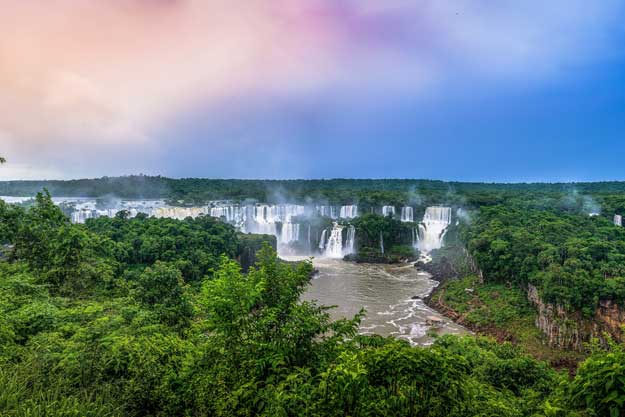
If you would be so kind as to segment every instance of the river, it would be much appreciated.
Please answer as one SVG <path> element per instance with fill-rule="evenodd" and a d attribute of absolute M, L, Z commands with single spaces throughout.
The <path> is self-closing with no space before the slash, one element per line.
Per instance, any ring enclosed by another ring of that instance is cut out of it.
<path fill-rule="evenodd" d="M 323 305 L 337 307 L 329 311 L 333 319 L 351 318 L 363 308 L 368 312 L 361 324 L 360 332 L 364 334 L 378 334 L 384 336 L 393 336 L 407 340 L 412 344 L 427 345 L 434 340 L 427 334 L 429 328 L 434 328 L 437 334 L 467 334 L 468 331 L 425 305 L 421 299 L 412 297 L 426 297 L 438 283 L 431 279 L 429 274 L 419 271 L 410 264 L 392 265 L 370 264 L 357 264 L 343 261 L 339 259 L 315 258 L 312 263 L 319 272 L 312 280 L 310 286 L 302 298 L 309 301 L 316 300 Z M 289 261 L 299 258 L 289 257 Z"/>

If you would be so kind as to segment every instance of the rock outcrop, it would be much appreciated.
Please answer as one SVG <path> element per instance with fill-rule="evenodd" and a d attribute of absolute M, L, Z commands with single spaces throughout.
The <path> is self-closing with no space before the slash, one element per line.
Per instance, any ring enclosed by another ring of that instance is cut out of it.
<path fill-rule="evenodd" d="M 256 256 L 258 251 L 266 244 L 270 246 L 274 251 L 277 250 L 277 239 L 274 235 L 248 234 L 238 233 L 239 241 L 239 246 L 237 252 L 237 260 L 241 266 L 243 271 L 247 272 L 250 267 L 255 264 L 257 260 Z"/>
<path fill-rule="evenodd" d="M 549 346 L 565 349 L 584 350 L 584 344 L 596 337 L 603 344 L 607 344 L 606 334 L 618 341 L 623 341 L 623 326 L 625 326 L 625 309 L 610 300 L 601 300 L 592 319 L 585 318 L 578 312 L 567 312 L 564 307 L 543 302 L 536 287 L 528 285 L 528 299 L 537 309 L 538 313 L 535 325 L 545 334 Z"/>

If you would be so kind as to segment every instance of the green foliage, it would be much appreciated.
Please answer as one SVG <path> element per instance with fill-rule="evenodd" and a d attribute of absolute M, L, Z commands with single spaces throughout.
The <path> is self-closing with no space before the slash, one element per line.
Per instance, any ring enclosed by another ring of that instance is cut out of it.
<path fill-rule="evenodd" d="M 406 224 L 394 219 L 389 216 L 385 217 L 374 213 L 367 213 L 352 220 L 351 222 L 356 229 L 356 234 L 358 237 L 358 245 L 366 247 L 380 247 L 380 239 L 382 236 L 385 247 L 389 248 L 395 245 L 408 244 L 412 243 L 412 228 Z"/>
<path fill-rule="evenodd" d="M 481 208 L 470 226 L 465 227 L 462 232 L 463 240 L 467 242 L 469 250 L 482 269 L 487 279 L 499 282 L 510 282 L 523 288 L 531 284 L 537 287 L 545 301 L 561 305 L 569 309 L 582 311 L 586 317 L 592 317 L 600 299 L 611 299 L 619 303 L 625 302 L 625 229 L 616 227 L 608 219 L 580 214 L 570 214 L 548 210 L 540 210 L 508 204 Z"/>
<path fill-rule="evenodd" d="M 23 209 L 19 206 L 7 204 L 2 200 L 0 200 L 0 245 L 15 242 L 16 237 L 20 226 L 20 222 L 23 217 Z"/>
<path fill-rule="evenodd" d="M 415 251 L 412 247 L 412 241 L 417 225 L 412 223 L 405 223 L 395 219 L 390 216 L 383 216 L 372 213 L 367 213 L 350 221 L 356 229 L 356 253 L 348 258 L 359 262 L 390 263 L 397 262 L 402 259 L 413 259 L 416 255 Z M 383 246 L 384 252 L 381 251 Z"/>
<path fill-rule="evenodd" d="M 159 261 L 167 262 L 179 269 L 187 283 L 196 284 L 219 265 L 219 258 L 222 254 L 234 259 L 239 247 L 239 242 L 234 228 L 215 218 L 203 216 L 194 219 L 188 218 L 182 221 L 163 218 L 149 218 L 144 215 L 140 215 L 135 218 L 127 219 L 120 216 L 113 218 L 102 217 L 88 220 L 86 226 L 88 230 L 111 241 L 110 250 L 116 261 L 120 263 L 120 270 L 133 270 L 132 266 L 147 266 Z"/>
<path fill-rule="evenodd" d="M 174 327 L 181 326 L 186 326 L 192 317 L 193 309 L 190 299 L 188 287 L 183 280 L 181 272 L 177 268 L 157 260 L 153 267 L 148 267 L 139 276 L 137 283 L 137 287 L 134 293 L 134 297 L 147 308 L 156 312 L 162 322 L 167 325 Z"/>
<path fill-rule="evenodd" d="M 571 382 L 511 345 L 473 337 L 441 337 L 430 347 L 414 347 L 396 339 L 357 335 L 362 313 L 351 319 L 332 321 L 326 307 L 299 300 L 313 274 L 311 262 L 282 263 L 264 237 L 238 236 L 232 227 L 212 218 L 178 220 L 120 216 L 91 220 L 85 225 L 72 225 L 46 194 L 40 194 L 29 209 L 0 206 L 2 240 L 14 247 L 9 258 L 0 263 L 0 415 L 15 416 L 346 416 L 528 416 L 544 414 L 616 415 L 622 412 L 624 355 L 620 349 L 593 354 Z M 582 221 L 572 214 L 542 222 L 538 231 L 550 237 L 535 254 L 535 261 L 519 261 L 528 248 L 515 246 L 526 237 L 520 230 L 507 230 L 496 212 L 487 231 L 478 217 L 475 231 L 466 231 L 474 251 L 501 282 L 508 272 L 516 285 L 539 280 L 532 266 L 571 268 L 592 277 L 596 268 L 610 276 L 619 267 L 620 232 L 608 231 L 604 219 Z M 476 289 L 476 295 L 485 307 L 465 312 L 475 321 L 506 326 L 515 314 L 531 312 L 515 292 L 517 287 L 490 281 L 484 289 Z M 364 239 L 388 232 L 387 248 L 396 254 L 405 252 L 403 232 L 411 226 L 378 216 L 363 216 L 362 228 Z M 264 247 L 254 257 L 257 264 L 244 273 L 235 259 L 243 247 L 256 248 L 264 242 Z M 580 243 L 564 233 L 575 226 L 573 219 L 606 240 L 577 232 Z M 463 284 L 449 291 L 449 302 L 467 303 Z M 499 197 L 479 194 L 472 200 L 495 205 Z M 614 285 L 600 289 L 607 294 L 620 290 L 620 280 L 608 278 Z M 376 198 L 390 200 L 394 196 L 382 191 Z"/>
<path fill-rule="evenodd" d="M 237 259 L 243 270 L 246 271 L 257 262 L 257 254 L 264 245 L 268 245 L 277 251 L 277 240 L 275 236 L 271 235 L 246 234 L 242 233 L 238 233 L 237 235 L 239 243 L 237 250 Z"/>
<path fill-rule="evenodd" d="M 520 288 L 506 284 L 492 282 L 480 283 L 478 277 L 474 275 L 466 275 L 461 278 L 448 280 L 439 288 L 432 298 L 432 302 L 440 307 L 454 312 L 462 324 L 476 331 L 492 335 L 499 339 L 513 342 L 522 348 L 524 352 L 531 354 L 533 357 L 548 361 L 556 367 L 574 365 L 584 357 L 581 353 L 565 351 L 547 346 L 544 341 L 544 336 L 535 325 L 537 314 L 527 299 L 526 293 Z"/>
<path fill-rule="evenodd" d="M 613 417 L 625 415 L 625 352 L 622 347 L 615 347 L 612 352 L 598 352 L 582 363 L 575 377 L 565 391 L 564 398 L 561 402 L 563 406 L 584 412 L 588 415 L 607 416 Z"/>
<path fill-rule="evenodd" d="M 529 322 L 533 322 L 536 315 L 535 311 L 529 303 L 525 294 L 522 290 L 502 284 L 492 283 L 480 284 L 475 276 L 470 275 L 459 279 L 446 282 L 440 292 L 440 301 L 460 314 L 468 324 L 479 327 L 495 326 L 502 328 L 507 328 L 520 318 L 527 317 Z"/>

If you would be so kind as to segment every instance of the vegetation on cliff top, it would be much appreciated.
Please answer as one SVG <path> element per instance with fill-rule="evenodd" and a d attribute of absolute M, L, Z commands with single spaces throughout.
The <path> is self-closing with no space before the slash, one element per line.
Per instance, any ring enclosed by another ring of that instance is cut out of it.
<path fill-rule="evenodd" d="M 609 299 L 625 305 L 625 228 L 615 227 L 612 222 L 602 217 L 548 210 L 530 209 L 509 204 L 482 208 L 476 212 L 470 224 L 462 229 L 462 239 L 482 270 L 486 279 L 493 282 L 509 283 L 525 289 L 530 284 L 537 287 L 542 298 L 547 302 L 563 306 L 570 311 L 580 311 L 588 318 L 592 317 L 600 299 Z"/>

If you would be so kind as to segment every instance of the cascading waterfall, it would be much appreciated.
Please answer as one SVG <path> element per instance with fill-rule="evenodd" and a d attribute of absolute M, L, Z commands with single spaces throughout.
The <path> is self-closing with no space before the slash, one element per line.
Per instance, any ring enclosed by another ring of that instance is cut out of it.
<path fill-rule="evenodd" d="M 317 208 L 317 212 L 320 216 L 324 217 L 328 217 L 332 219 L 336 219 L 338 218 L 335 206 L 330 206 L 322 205 L 315 208 Z"/>
<path fill-rule="evenodd" d="M 129 218 L 141 214 L 162 218 L 184 219 L 188 217 L 194 218 L 204 215 L 222 219 L 244 233 L 269 234 L 277 238 L 279 248 L 286 250 L 293 248 L 306 249 L 333 257 L 340 257 L 355 252 L 355 230 L 354 226 L 336 225 L 331 229 L 320 230 L 307 221 L 296 221 L 295 218 L 321 216 L 347 220 L 353 219 L 361 214 L 358 205 L 333 206 L 329 205 L 263 204 L 239 204 L 222 201 L 209 202 L 206 206 L 190 207 L 169 206 L 162 200 L 123 200 L 103 202 L 113 208 L 100 208 L 100 200 L 86 198 L 55 198 L 53 201 L 69 214 L 72 223 L 83 223 L 88 219 L 106 216 L 113 217 L 123 210 L 127 210 Z M 411 243 L 424 254 L 441 247 L 452 216 L 451 208 L 447 207 L 428 207 L 418 228 L 411 231 Z M 386 216 L 394 216 L 403 222 L 414 222 L 414 208 L 410 206 L 403 206 L 400 211 L 390 204 L 382 207 L 369 207 L 366 211 L 381 213 Z M 622 215 L 614 214 L 614 225 L 622 225 Z M 385 251 L 383 237 L 380 236 L 380 250 Z M 462 218 L 466 214 L 459 209 L 457 219 Z M 307 224 L 307 230 L 302 230 L 301 224 Z M 298 241 L 303 245 L 291 246 Z"/>
<path fill-rule="evenodd" d="M 245 210 L 250 212 L 250 216 L 244 215 L 239 216 L 244 231 L 249 233 L 268 234 L 276 236 L 281 244 L 287 244 L 291 242 L 299 240 L 299 230 L 300 224 L 291 222 L 293 217 L 305 214 L 305 207 L 300 205 L 288 204 L 273 205 L 263 204 L 259 204 L 249 207 Z M 278 223 L 283 224 L 278 235 Z"/>
<path fill-rule="evenodd" d="M 91 210 L 76 210 L 78 211 L 73 211 L 71 214 L 71 222 L 74 223 L 85 223 L 86 220 L 97 216 L 96 212 Z"/>
<path fill-rule="evenodd" d="M 614 225 L 622 227 L 623 226 L 622 221 L 622 215 L 615 214 L 614 217 Z"/>
<path fill-rule="evenodd" d="M 412 222 L 414 221 L 413 208 L 414 207 L 406 206 L 401 208 L 401 221 L 404 222 Z"/>
<path fill-rule="evenodd" d="M 159 207 L 154 209 L 153 208 L 151 215 L 158 218 L 172 218 L 180 220 L 183 220 L 188 217 L 195 218 L 201 215 L 206 215 L 210 213 L 207 207 Z"/>
<path fill-rule="evenodd" d="M 58 198 L 55 203 L 67 207 L 63 210 L 69 213 L 72 223 L 83 223 L 88 219 L 106 216 L 113 217 L 122 210 L 127 210 L 130 218 L 140 213 L 159 218 L 173 218 L 182 220 L 189 217 L 194 218 L 205 215 L 221 219 L 244 233 L 269 234 L 277 238 L 279 248 L 286 249 L 293 243 L 300 242 L 310 250 L 318 248 L 322 254 L 330 254 L 335 257 L 339 257 L 338 240 L 333 240 L 330 246 L 331 230 L 337 235 L 338 227 L 315 233 L 310 222 L 295 222 L 295 216 L 307 217 L 319 215 L 332 218 L 349 220 L 357 217 L 361 214 L 358 205 L 345 205 L 341 206 L 323 205 L 271 204 L 239 204 L 222 201 L 209 202 L 206 206 L 188 207 L 169 206 L 162 200 L 117 200 L 113 208 L 102 209 L 96 208 L 97 203 L 96 199 L 77 198 Z M 445 227 L 439 228 L 441 234 L 437 235 L 436 227 L 429 223 L 446 220 L 437 218 L 447 212 L 442 208 L 429 208 L 418 231 L 414 229 L 412 239 L 413 245 L 423 251 L 439 247 Z M 370 211 L 393 216 L 404 222 L 414 222 L 414 208 L 409 206 L 401 207 L 401 216 L 395 206 L 388 205 L 381 207 L 371 207 Z M 355 252 L 355 228 L 343 224 L 341 254 L 345 255 Z M 302 224 L 307 224 L 307 230 L 302 231 Z M 381 238 L 380 249 L 385 245 Z M 315 239 L 319 239 L 318 246 Z"/>
<path fill-rule="evenodd" d="M 425 212 L 423 220 L 419 225 L 419 231 L 417 247 L 422 253 L 428 253 L 435 249 L 442 248 L 444 236 L 451 221 L 451 208 L 436 206 L 434 207 L 428 207 Z"/>
<path fill-rule="evenodd" d="M 283 223 L 282 226 L 281 233 L 279 239 L 280 244 L 287 244 L 293 242 L 299 241 L 299 236 L 300 224 L 296 223 Z"/>
<path fill-rule="evenodd" d="M 164 202 L 160 201 L 124 201 L 118 204 L 117 208 L 97 209 L 95 200 L 89 201 L 78 201 L 60 198 L 53 201 L 62 207 L 66 207 L 71 211 L 70 216 L 70 220 L 74 223 L 83 223 L 88 219 L 102 217 L 114 217 L 120 212 L 124 210 L 128 212 L 128 217 L 134 217 L 140 213 L 150 216 L 157 216 L 164 207 Z M 182 214 L 174 212 L 171 216 L 176 216 L 184 218 Z M 186 212 L 189 216 L 193 213 Z"/>
<path fill-rule="evenodd" d="M 210 217 L 222 218 L 228 223 L 235 225 L 237 227 L 242 228 L 245 223 L 247 219 L 247 212 L 246 208 L 236 205 L 227 205 L 225 206 L 221 206 L 211 207 L 209 213 Z"/>
<path fill-rule="evenodd" d="M 381 231 L 380 234 L 380 250 L 383 255 L 385 252 L 384 248 L 384 244 L 383 235 Z"/>
<path fill-rule="evenodd" d="M 319 248 L 322 252 L 323 251 L 325 250 L 326 242 L 327 229 L 324 229 L 321 234 L 321 236 L 319 244 Z"/>
<path fill-rule="evenodd" d="M 393 206 L 383 206 L 382 209 L 382 215 L 385 217 L 389 215 L 394 216 L 395 214 L 395 207 Z"/>
<path fill-rule="evenodd" d="M 343 258 L 343 241 L 342 237 L 343 233 L 343 226 L 339 225 L 338 223 L 334 223 L 333 227 L 330 234 L 325 251 L 324 255 L 329 258 Z"/>
<path fill-rule="evenodd" d="M 350 219 L 354 218 L 358 216 L 358 207 L 355 205 L 345 205 L 340 208 L 340 210 L 339 217 L 343 219 Z"/>
<path fill-rule="evenodd" d="M 354 226 L 350 225 L 348 228 L 347 233 L 347 237 L 344 250 L 343 251 L 343 255 L 347 255 L 352 254 L 355 252 L 355 242 L 356 230 Z"/>

